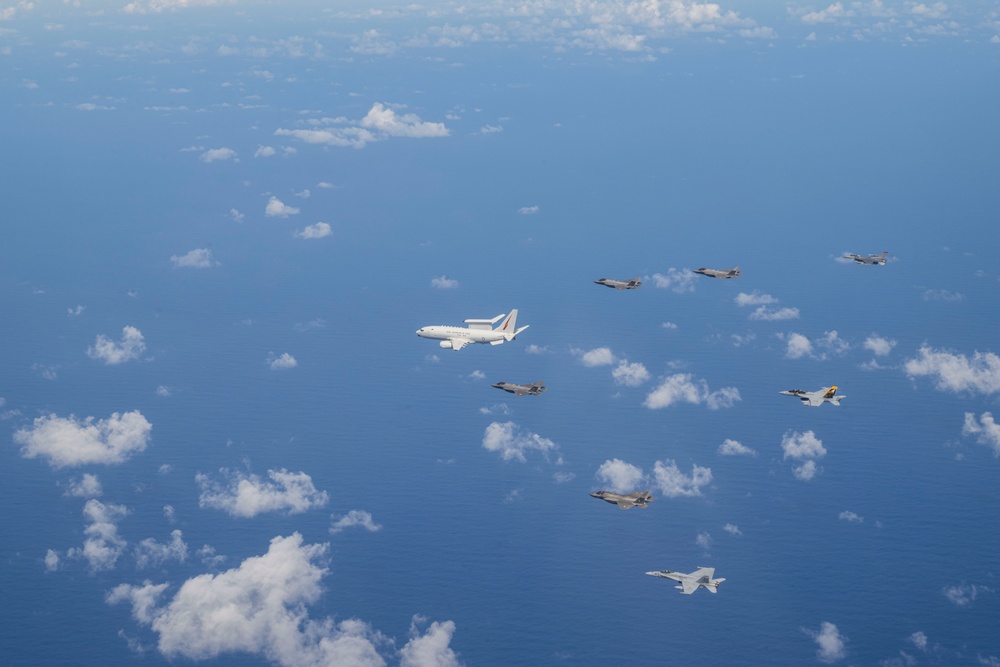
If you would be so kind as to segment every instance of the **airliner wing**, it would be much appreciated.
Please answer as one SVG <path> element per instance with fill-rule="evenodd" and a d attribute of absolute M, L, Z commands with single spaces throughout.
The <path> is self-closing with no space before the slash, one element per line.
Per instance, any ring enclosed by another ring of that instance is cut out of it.
<path fill-rule="evenodd" d="M 468 339 L 462 338 L 449 338 L 453 350 L 457 351 L 461 349 L 470 342 Z"/>

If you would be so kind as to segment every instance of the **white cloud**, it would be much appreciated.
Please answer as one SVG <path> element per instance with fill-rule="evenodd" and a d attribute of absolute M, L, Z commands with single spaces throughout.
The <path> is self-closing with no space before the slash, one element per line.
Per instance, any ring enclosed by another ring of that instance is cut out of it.
<path fill-rule="evenodd" d="M 825 331 L 823 337 L 812 341 L 806 336 L 798 333 L 778 334 L 779 339 L 785 340 L 787 345 L 785 357 L 791 359 L 800 359 L 804 357 L 820 360 L 825 360 L 830 355 L 844 355 L 850 348 L 850 344 L 839 336 L 837 330 Z"/>
<path fill-rule="evenodd" d="M 669 289 L 676 293 L 694 292 L 695 288 L 695 274 L 686 268 L 682 269 L 677 269 L 672 267 L 668 269 L 666 274 L 655 273 L 652 277 L 654 285 L 658 288 L 665 289 Z"/>
<path fill-rule="evenodd" d="M 842 2 L 835 2 L 824 9 L 819 11 L 806 13 L 800 19 L 805 23 L 811 24 L 831 22 L 836 19 L 843 18 L 851 14 L 844 9 Z"/>
<path fill-rule="evenodd" d="M 477 369 L 472 371 L 469 375 L 470 378 L 476 380 L 484 380 L 486 377 L 485 373 Z"/>
<path fill-rule="evenodd" d="M 926 301 L 939 301 L 954 302 L 961 301 L 965 298 L 963 294 L 942 289 L 930 289 L 922 293 L 922 299 Z"/>
<path fill-rule="evenodd" d="M 632 493 L 639 487 L 645 484 L 645 475 L 641 468 L 617 459 L 607 460 L 596 470 L 595 477 L 611 490 L 617 493 Z"/>
<path fill-rule="evenodd" d="M 817 651 L 817 659 L 825 663 L 832 663 L 841 660 L 846 657 L 846 644 L 847 638 L 841 635 L 836 625 L 825 620 L 821 625 L 820 631 L 816 632 L 808 629 L 802 629 L 812 637 L 819 647 Z"/>
<path fill-rule="evenodd" d="M 173 12 L 179 9 L 202 6 L 210 6 L 220 4 L 232 4 L 233 0 L 135 0 L 125 5 L 122 9 L 123 13 L 134 14 L 150 14 L 161 13 L 167 11 Z"/>
<path fill-rule="evenodd" d="M 697 546 L 706 551 L 711 547 L 712 541 L 711 535 L 704 531 L 698 533 L 695 541 Z"/>
<path fill-rule="evenodd" d="M 917 631 L 910 635 L 909 640 L 915 647 L 922 651 L 925 651 L 928 645 L 928 639 L 925 633 L 921 631 Z"/>
<path fill-rule="evenodd" d="M 248 474 L 223 468 L 219 471 L 227 481 L 220 483 L 199 472 L 196 476 L 196 481 L 200 489 L 199 506 L 203 508 L 220 509 L 235 517 L 250 518 L 265 512 L 284 512 L 296 514 L 325 506 L 329 498 L 327 492 L 317 491 L 309 475 L 303 472 L 290 472 L 285 469 L 268 471 L 269 482 L 254 474 Z"/>
<path fill-rule="evenodd" d="M 678 329 L 678 325 L 672 322 L 667 321 L 669 322 L 663 322 L 661 326 L 665 329 L 668 330 L 676 330 Z"/>
<path fill-rule="evenodd" d="M 97 336 L 95 344 L 87 349 L 87 354 L 90 358 L 101 360 L 108 365 L 115 365 L 139 358 L 146 348 L 143 335 L 140 330 L 132 326 L 125 326 L 122 331 L 121 342 L 117 343 L 102 334 Z"/>
<path fill-rule="evenodd" d="M 701 488 L 709 484 L 712 479 L 711 469 L 693 464 L 691 475 L 684 475 L 680 470 L 674 460 L 667 459 L 666 461 L 656 461 L 654 465 L 654 478 L 662 494 L 668 498 L 702 496 Z"/>
<path fill-rule="evenodd" d="M 558 471 L 553 474 L 553 479 L 555 483 L 560 484 L 565 483 L 571 481 L 576 477 L 575 473 L 567 471 Z"/>
<path fill-rule="evenodd" d="M 83 514 L 90 522 L 84 529 L 85 539 L 83 547 L 70 549 L 66 555 L 72 557 L 82 557 L 87 560 L 91 570 L 95 572 L 112 570 L 128 543 L 117 533 L 117 522 L 129 514 L 129 510 L 123 505 L 105 504 L 95 499 L 89 499 L 83 509 Z"/>
<path fill-rule="evenodd" d="M 533 215 L 539 213 L 540 207 L 536 205 L 530 206 L 522 207 L 517 210 L 517 213 L 523 215 Z"/>
<path fill-rule="evenodd" d="M 26 458 L 44 457 L 50 465 L 57 468 L 97 464 L 120 464 L 133 454 L 146 448 L 152 426 L 139 411 L 135 410 L 121 414 L 113 413 L 108 419 L 95 422 L 93 416 L 81 421 L 74 416 L 62 418 L 52 414 L 36 418 L 31 428 L 22 428 L 13 435 L 14 442 L 22 446 L 21 453 Z"/>
<path fill-rule="evenodd" d="M 981 416 L 978 421 L 974 413 L 966 412 L 962 432 L 963 436 L 975 435 L 979 443 L 990 446 L 993 449 L 994 457 L 1000 457 L 1000 425 L 995 422 L 991 412 L 984 412 Z"/>
<path fill-rule="evenodd" d="M 546 346 L 539 346 L 536 344 L 529 344 L 525 350 L 526 353 L 531 354 L 543 354 L 549 351 Z"/>
<path fill-rule="evenodd" d="M 704 404 L 711 409 L 728 408 L 741 399 L 739 391 L 734 387 L 725 387 L 716 391 L 710 391 L 706 381 L 702 379 L 694 380 L 692 374 L 674 374 L 664 379 L 662 383 L 647 396 L 643 405 L 650 409 L 660 409 L 679 403 Z"/>
<path fill-rule="evenodd" d="M 760 306 L 774 304 L 778 303 L 778 299 L 769 294 L 761 293 L 755 291 L 752 293 L 739 293 L 734 301 L 739 307 L 752 306 Z"/>
<path fill-rule="evenodd" d="M 203 153 L 199 157 L 200 160 L 206 163 L 211 163 L 217 161 L 223 161 L 232 160 L 239 163 L 238 154 L 233 149 L 223 147 L 223 148 L 211 149 Z"/>
<path fill-rule="evenodd" d="M 231 219 L 237 222 L 243 222 L 245 219 L 245 215 L 235 208 L 231 208 L 229 214 Z"/>
<path fill-rule="evenodd" d="M 744 445 L 737 441 L 730 439 L 726 439 L 718 448 L 717 452 L 721 455 L 730 456 L 738 456 L 742 455 L 747 456 L 756 456 L 757 452 L 753 449 Z"/>
<path fill-rule="evenodd" d="M 936 388 L 943 391 L 962 392 L 978 392 L 988 395 L 1000 392 L 1000 357 L 990 352 L 985 353 L 975 352 L 971 359 L 965 355 L 935 350 L 925 345 L 919 349 L 919 354 L 917 358 L 907 360 L 904 366 L 905 373 L 910 377 L 931 376 L 936 377 Z"/>
<path fill-rule="evenodd" d="M 82 315 L 86 307 L 82 305 L 78 305 L 74 308 L 67 308 L 67 317 L 76 317 Z"/>
<path fill-rule="evenodd" d="M 275 131 L 275 136 L 290 136 L 306 143 L 332 146 L 362 148 L 369 143 L 384 140 L 393 137 L 424 138 L 447 137 L 450 133 L 443 123 L 427 122 L 423 121 L 415 114 L 397 114 L 394 109 L 376 101 L 361 121 L 350 121 L 344 118 L 336 118 L 322 119 L 313 123 L 323 129 L 290 129 L 280 128 Z"/>
<path fill-rule="evenodd" d="M 786 307 L 778 308 L 770 308 L 762 305 L 755 309 L 748 317 L 748 319 L 759 321 L 782 321 L 800 318 L 800 312 L 798 308 Z"/>
<path fill-rule="evenodd" d="M 459 282 L 446 276 L 442 275 L 431 279 L 431 286 L 440 289 L 453 289 L 459 287 Z"/>
<path fill-rule="evenodd" d="M 813 352 L 813 347 L 809 338 L 801 334 L 792 332 L 786 338 L 787 345 L 785 357 L 792 359 L 799 359 L 808 356 L 812 356 Z"/>
<path fill-rule="evenodd" d="M 71 479 L 65 495 L 83 498 L 95 498 L 103 495 L 103 491 L 101 483 L 96 475 L 88 473 L 84 473 L 81 479 Z"/>
<path fill-rule="evenodd" d="M 268 201 L 265 207 L 265 216 L 270 217 L 279 217 L 286 218 L 292 215 L 300 214 L 300 209 L 285 204 L 275 196 L 271 196 Z"/>
<path fill-rule="evenodd" d="M 800 465 L 793 467 L 792 471 L 795 478 L 805 482 L 813 479 L 818 471 L 818 466 L 814 460 L 808 460 Z"/>
<path fill-rule="evenodd" d="M 170 259 L 174 263 L 175 267 L 198 268 L 208 268 L 213 266 L 212 253 L 210 249 L 194 249 L 182 256 L 173 255 Z"/>
<path fill-rule="evenodd" d="M 274 156 L 277 152 L 275 148 L 268 146 L 259 145 L 254 154 L 254 158 L 263 157 L 269 157 Z"/>
<path fill-rule="evenodd" d="M 614 363 L 615 359 L 609 347 L 599 347 L 581 354 L 581 363 L 588 367 L 592 367 L 610 365 Z M 583 351 L 576 350 L 575 352 L 579 353 Z"/>
<path fill-rule="evenodd" d="M 825 456 L 827 451 L 823 446 L 822 441 L 818 439 L 813 431 L 809 430 L 803 433 L 795 432 L 785 433 L 781 443 L 784 454 L 783 459 L 792 459 L 801 463 L 793 469 L 793 476 L 802 481 L 808 481 L 814 478 L 818 471 L 816 460 Z"/>
<path fill-rule="evenodd" d="M 351 527 L 360 527 L 369 532 L 376 532 L 382 528 L 382 526 L 374 522 L 372 516 L 369 512 L 362 510 L 350 510 L 348 514 L 338 518 L 331 525 L 329 531 L 332 534 L 337 534 Z M 333 515 L 333 519 L 338 515 Z"/>
<path fill-rule="evenodd" d="M 58 570 L 60 563 L 60 558 L 59 553 L 51 549 L 48 549 L 44 558 L 44 562 L 46 569 L 46 571 L 51 572 Z"/>
<path fill-rule="evenodd" d="M 897 341 L 892 339 L 887 339 L 873 333 L 863 343 L 864 348 L 871 351 L 875 356 L 888 356 L 897 343 Z"/>
<path fill-rule="evenodd" d="M 502 126 L 496 125 L 491 125 L 487 124 L 480 128 L 478 132 L 480 134 L 486 135 L 487 134 L 493 134 L 502 133 L 504 129 Z"/>
<path fill-rule="evenodd" d="M 852 523 L 864 523 L 864 518 L 852 511 L 845 511 L 839 512 L 838 519 Z"/>
<path fill-rule="evenodd" d="M 726 532 L 734 536 L 742 536 L 742 532 L 736 524 L 728 523 L 723 526 L 723 528 Z"/>
<path fill-rule="evenodd" d="M 168 561 L 173 560 L 182 563 L 186 561 L 188 554 L 188 548 L 182 538 L 182 532 L 174 529 L 171 533 L 171 539 L 169 543 L 162 544 L 151 538 L 147 538 L 136 545 L 135 550 L 136 566 L 140 569 L 151 567 L 158 567 Z"/>
<path fill-rule="evenodd" d="M 549 452 L 558 452 L 558 445 L 553 441 L 534 433 L 522 431 L 518 425 L 510 421 L 502 423 L 492 422 L 485 430 L 482 445 L 487 450 L 500 453 L 503 460 L 508 461 L 513 459 L 522 462 L 526 461 L 525 453 L 531 450 L 537 450 L 547 457 Z M 556 462 L 561 464 L 561 456 Z"/>
<path fill-rule="evenodd" d="M 155 390 L 156 395 L 164 398 L 169 397 L 172 395 L 170 388 L 164 385 L 159 385 Z"/>
<path fill-rule="evenodd" d="M 612 376 L 617 384 L 619 384 L 631 387 L 636 387 L 644 383 L 650 378 L 650 374 L 643 364 L 639 363 L 631 363 L 626 360 L 622 360 L 619 364 L 612 372 Z"/>
<path fill-rule="evenodd" d="M 331 226 L 325 222 L 319 222 L 307 226 L 303 229 L 294 233 L 294 238 L 307 239 L 305 240 L 323 238 L 331 235 L 332 231 Z"/>
<path fill-rule="evenodd" d="M 981 593 L 990 593 L 994 592 L 992 588 L 964 583 L 946 587 L 941 591 L 950 602 L 959 607 L 966 607 L 976 600 Z"/>
<path fill-rule="evenodd" d="M 386 659 L 379 650 L 393 651 L 394 642 L 358 619 L 350 618 L 338 622 L 331 618 L 311 619 L 306 608 L 319 601 L 325 592 L 321 582 L 328 573 L 325 563 L 329 548 L 327 544 L 304 545 L 300 533 L 272 539 L 266 554 L 245 559 L 240 566 L 215 575 L 203 574 L 187 580 L 172 598 L 161 603 L 168 584 L 119 585 L 105 596 L 109 604 L 129 602 L 136 622 L 150 626 L 158 636 L 157 648 L 169 660 L 207 660 L 228 654 L 250 654 L 283 666 L 348 665 L 355 667 L 385 667 Z M 410 638 L 399 652 L 401 664 L 410 667 L 455 667 L 458 659 L 447 645 L 454 631 L 453 622 L 433 623 L 422 636 L 413 626 Z"/>
<path fill-rule="evenodd" d="M 284 370 L 297 367 L 298 363 L 296 359 L 291 355 L 286 352 L 276 357 L 270 357 L 268 361 L 271 370 Z"/>

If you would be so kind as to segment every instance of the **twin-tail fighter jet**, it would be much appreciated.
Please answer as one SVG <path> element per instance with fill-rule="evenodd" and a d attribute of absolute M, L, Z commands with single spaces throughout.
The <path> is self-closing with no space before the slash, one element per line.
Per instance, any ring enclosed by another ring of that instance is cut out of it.
<path fill-rule="evenodd" d="M 538 382 L 527 384 L 519 384 L 500 381 L 490 386 L 515 394 L 517 396 L 531 395 L 536 396 L 547 390 L 547 388 L 542 382 Z"/>
<path fill-rule="evenodd" d="M 605 278 L 601 278 L 593 282 L 618 290 L 635 289 L 643 284 L 638 277 L 633 279 L 624 281 Z"/>
<path fill-rule="evenodd" d="M 689 595 L 693 593 L 699 588 L 705 588 L 715 595 L 719 586 L 726 578 L 713 579 L 715 569 L 702 567 L 692 573 L 686 574 L 668 570 L 645 572 L 646 575 L 662 578 L 667 578 L 679 582 L 680 585 L 674 586 L 684 594 Z"/>
<path fill-rule="evenodd" d="M 471 343 L 498 345 L 515 339 L 517 335 L 527 329 L 528 325 L 520 328 L 516 328 L 517 309 L 513 309 L 508 316 L 501 314 L 491 319 L 469 319 L 463 320 L 468 327 L 461 327 L 438 325 L 423 327 L 416 331 L 417 336 L 426 338 L 440 340 L 440 348 L 458 350 Z M 492 325 L 502 319 L 504 320 L 502 324 L 493 329 Z"/>
<path fill-rule="evenodd" d="M 783 395 L 796 396 L 801 400 L 803 405 L 814 406 L 818 406 L 828 402 L 838 407 L 841 400 L 846 397 L 844 395 L 836 396 L 836 392 L 839 387 L 835 386 L 829 387 L 824 387 L 817 391 L 811 392 L 796 389 L 778 392 Z"/>
<path fill-rule="evenodd" d="M 727 279 L 736 278 L 741 275 L 740 267 L 736 266 L 728 270 L 721 270 L 706 268 L 702 267 L 693 271 L 695 273 L 719 279 Z"/>
<path fill-rule="evenodd" d="M 589 494 L 593 497 L 601 499 L 609 503 L 617 504 L 620 509 L 627 510 L 633 507 L 647 507 L 653 498 L 649 490 L 625 494 L 620 494 L 609 491 L 602 490 Z"/>
<path fill-rule="evenodd" d="M 874 254 L 870 255 L 847 254 L 842 257 L 852 259 L 855 263 L 869 265 L 885 265 L 888 252 L 885 251 L 879 255 Z"/>

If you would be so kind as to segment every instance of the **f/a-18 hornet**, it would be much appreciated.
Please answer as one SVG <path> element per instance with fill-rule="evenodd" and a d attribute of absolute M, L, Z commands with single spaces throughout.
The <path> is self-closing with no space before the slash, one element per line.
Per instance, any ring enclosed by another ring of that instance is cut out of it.
<path fill-rule="evenodd" d="M 841 395 L 837 397 L 836 392 L 838 388 L 836 385 L 831 387 L 824 387 L 817 391 L 812 392 L 796 389 L 778 392 L 783 395 L 796 396 L 801 400 L 803 405 L 818 406 L 828 402 L 838 407 L 841 400 L 847 396 Z"/>
<path fill-rule="evenodd" d="M 617 290 L 634 289 L 643 284 L 637 276 L 635 279 L 625 281 L 603 278 L 594 281 L 594 282 Z"/>
<path fill-rule="evenodd" d="M 517 396 L 534 395 L 535 397 L 548 389 L 542 382 L 538 382 L 527 384 L 519 384 L 500 381 L 490 386 L 515 394 Z"/>
<path fill-rule="evenodd" d="M 501 314 L 491 319 L 464 319 L 467 328 L 443 325 L 425 326 L 415 332 L 420 337 L 440 340 L 440 347 L 457 351 L 471 343 L 498 345 L 515 339 L 517 335 L 527 329 L 528 325 L 520 328 L 516 328 L 517 309 L 513 309 L 508 316 Z M 503 323 L 494 329 L 492 325 L 504 318 Z"/>
<path fill-rule="evenodd" d="M 609 491 L 602 490 L 589 494 L 593 497 L 598 498 L 610 503 L 617 504 L 620 509 L 625 510 L 635 507 L 647 507 L 649 502 L 654 499 L 649 490 L 624 494 L 619 494 Z"/>
<path fill-rule="evenodd" d="M 695 273 L 719 279 L 727 279 L 736 278 L 741 275 L 740 267 L 736 266 L 728 270 L 721 270 L 706 268 L 702 267 L 693 271 Z"/>
<path fill-rule="evenodd" d="M 870 255 L 847 254 L 842 257 L 851 259 L 856 263 L 870 265 L 885 265 L 888 252 L 885 251 L 879 255 L 874 254 Z"/>
<path fill-rule="evenodd" d="M 715 569 L 702 567 L 692 573 L 686 574 L 667 570 L 646 572 L 647 575 L 656 577 L 672 579 L 681 585 L 674 586 L 684 594 L 690 595 L 699 588 L 705 588 L 715 595 L 719 586 L 726 578 L 713 579 Z"/>

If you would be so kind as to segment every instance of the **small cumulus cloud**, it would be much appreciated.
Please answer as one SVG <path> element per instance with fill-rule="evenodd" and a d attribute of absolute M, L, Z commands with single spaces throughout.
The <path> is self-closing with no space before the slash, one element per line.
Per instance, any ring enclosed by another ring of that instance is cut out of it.
<path fill-rule="evenodd" d="M 299 362 L 289 353 L 286 352 L 276 357 L 271 354 L 268 359 L 269 366 L 271 370 L 285 370 L 297 367 Z"/>
<path fill-rule="evenodd" d="M 752 306 L 758 306 L 769 305 L 778 303 L 778 299 L 769 294 L 760 293 L 756 291 L 752 293 L 740 293 L 735 297 L 734 301 L 739 307 Z"/>
<path fill-rule="evenodd" d="M 112 570 L 127 546 L 127 541 L 118 534 L 117 522 L 129 514 L 129 510 L 124 505 L 105 504 L 95 499 L 89 499 L 83 509 L 83 513 L 88 522 L 84 529 L 85 540 L 82 547 L 69 549 L 66 557 L 86 559 L 92 572 Z"/>
<path fill-rule="evenodd" d="M 297 514 L 325 506 L 329 498 L 327 492 L 316 489 L 310 476 L 303 472 L 290 472 L 286 469 L 269 470 L 267 474 L 270 481 L 265 480 L 258 475 L 221 468 L 222 482 L 216 481 L 199 472 L 195 478 L 200 490 L 199 507 L 222 510 L 234 517 L 251 518 L 265 512 L 284 512 L 288 514 Z"/>
<path fill-rule="evenodd" d="M 439 289 L 454 289 L 459 287 L 459 282 L 444 275 L 442 275 L 431 279 L 430 283 L 432 287 Z"/>
<path fill-rule="evenodd" d="M 962 430 L 962 434 L 966 436 L 975 435 L 979 443 L 991 447 L 995 457 L 1000 457 L 1000 425 L 995 422 L 991 412 L 984 412 L 978 420 L 974 413 L 968 412 L 964 414 L 964 422 Z"/>
<path fill-rule="evenodd" d="M 326 237 L 332 234 L 331 226 L 325 222 L 318 222 L 314 224 L 306 226 L 305 228 L 294 233 L 295 238 L 310 240 L 308 239 L 318 239 Z"/>
<path fill-rule="evenodd" d="M 841 634 L 835 624 L 825 621 L 821 623 L 819 632 L 803 628 L 804 632 L 813 638 L 819 648 L 816 653 L 818 661 L 829 664 L 846 658 L 846 646 L 847 638 Z"/>
<path fill-rule="evenodd" d="M 89 473 L 84 473 L 80 479 L 74 479 L 70 480 L 65 495 L 83 498 L 95 498 L 103 495 L 103 488 L 97 476 Z"/>
<path fill-rule="evenodd" d="M 229 214 L 230 218 L 236 222 L 243 222 L 245 219 L 245 215 L 235 208 L 231 208 Z"/>
<path fill-rule="evenodd" d="M 67 308 L 67 317 L 77 317 L 81 315 L 85 311 L 86 307 L 82 305 L 78 305 L 74 308 Z"/>
<path fill-rule="evenodd" d="M 505 129 L 501 126 L 497 125 L 491 125 L 487 124 L 479 129 L 478 133 L 483 135 L 492 134 L 502 133 Z"/>
<path fill-rule="evenodd" d="M 706 551 L 710 548 L 713 541 L 711 536 L 708 532 L 702 531 L 697 534 L 695 542 L 697 546 Z"/>
<path fill-rule="evenodd" d="M 286 218 L 300 213 L 300 209 L 285 204 L 275 196 L 271 196 L 268 201 L 265 207 L 265 216 L 270 217 L 277 217 Z"/>
<path fill-rule="evenodd" d="M 275 148 L 268 146 L 259 145 L 257 149 L 254 154 L 254 158 L 265 157 L 269 157 L 274 156 L 277 152 Z"/>
<path fill-rule="evenodd" d="M 801 359 L 806 357 L 817 360 L 825 360 L 831 355 L 839 356 L 845 354 L 850 348 L 850 344 L 838 335 L 836 330 L 824 332 L 821 338 L 813 340 L 802 334 L 791 332 L 787 334 L 777 334 L 778 338 L 786 342 L 786 359 Z"/>
<path fill-rule="evenodd" d="M 138 543 L 135 548 L 136 567 L 142 569 L 150 567 L 159 567 L 169 561 L 176 561 L 183 564 L 187 559 L 188 553 L 187 545 L 182 538 L 182 532 L 174 529 L 171 533 L 171 540 L 166 543 L 160 543 L 153 538 L 147 538 Z"/>
<path fill-rule="evenodd" d="M 838 518 L 839 520 L 846 521 L 850 523 L 863 523 L 865 518 L 861 516 L 852 511 L 846 511 L 846 510 L 839 513 Z"/>
<path fill-rule="evenodd" d="M 547 459 L 550 452 L 558 454 L 559 448 L 556 443 L 537 434 L 522 430 L 517 424 L 509 421 L 504 423 L 493 422 L 485 429 L 482 446 L 489 451 L 499 453 L 504 461 L 516 460 L 522 463 L 526 461 L 526 453 L 532 450 L 540 452 Z M 560 455 L 555 463 L 561 464 L 562 460 Z"/>
<path fill-rule="evenodd" d="M 529 344 L 525 350 L 526 353 L 531 354 L 544 354 L 550 351 L 547 346 L 539 346 L 536 344 Z"/>
<path fill-rule="evenodd" d="M 726 439 L 718 448 L 717 450 L 720 455 L 729 456 L 756 456 L 757 452 L 753 449 L 744 445 L 738 441 L 730 439 Z"/>
<path fill-rule="evenodd" d="M 712 409 L 728 408 L 741 399 L 739 391 L 734 387 L 727 387 L 714 391 L 710 390 L 707 383 L 704 379 L 694 379 L 692 374 L 676 374 L 666 377 L 657 388 L 647 395 L 643 405 L 650 409 L 660 409 L 680 403 L 688 403 L 696 405 L 703 404 Z"/>
<path fill-rule="evenodd" d="M 337 534 L 349 528 L 356 527 L 362 528 L 369 532 L 376 532 L 381 530 L 382 526 L 375 523 L 372 516 L 369 512 L 362 510 L 352 510 L 343 516 L 334 515 L 330 518 L 333 520 L 329 530 L 330 534 Z"/>
<path fill-rule="evenodd" d="M 199 155 L 199 159 L 205 163 L 210 163 L 220 161 L 226 161 L 231 160 L 235 162 L 239 162 L 238 155 L 235 151 L 229 148 L 223 147 L 224 148 L 210 149 Z"/>
<path fill-rule="evenodd" d="M 522 207 L 517 210 L 517 214 L 524 215 L 533 215 L 538 213 L 541 208 L 537 205 L 533 205 L 531 206 Z"/>
<path fill-rule="evenodd" d="M 125 326 L 122 331 L 121 341 L 116 342 L 102 334 L 97 336 L 95 344 L 87 349 L 87 354 L 90 358 L 100 360 L 109 365 L 116 365 L 139 358 L 146 348 L 143 335 L 140 330 L 132 326 Z"/>
<path fill-rule="evenodd" d="M 654 478 L 662 494 L 668 498 L 702 496 L 701 489 L 712 481 L 712 473 L 710 468 L 692 464 L 692 474 L 686 476 L 679 468 L 674 460 L 668 459 L 664 461 L 656 461 L 654 465 Z"/>
<path fill-rule="evenodd" d="M 637 488 L 645 483 L 645 475 L 641 468 L 617 459 L 607 460 L 598 468 L 595 476 L 600 482 L 616 493 L 633 493 Z"/>
<path fill-rule="evenodd" d="M 650 378 L 650 374 L 643 364 L 637 362 L 632 364 L 626 360 L 622 360 L 617 367 L 613 369 L 612 374 L 614 381 L 618 384 L 630 387 L 637 387 L 644 383 Z"/>
<path fill-rule="evenodd" d="M 663 322 L 661 325 L 662 328 L 668 330 L 676 330 L 678 329 L 678 325 L 672 322 Z"/>
<path fill-rule="evenodd" d="M 921 296 L 924 301 L 933 301 L 956 302 L 961 301 L 965 298 L 963 294 L 942 289 L 930 289 L 923 292 Z"/>
<path fill-rule="evenodd" d="M 320 119 L 313 127 L 297 129 L 278 128 L 275 132 L 275 136 L 289 136 L 309 144 L 343 147 L 363 148 L 369 143 L 386 140 L 393 137 L 422 138 L 446 137 L 451 133 L 443 123 L 425 122 L 415 114 L 400 114 L 393 108 L 382 103 L 376 102 L 361 121 L 351 121 L 345 118 Z"/>
<path fill-rule="evenodd" d="M 156 395 L 164 398 L 169 397 L 172 395 L 170 388 L 164 385 L 159 385 L 155 390 Z"/>
<path fill-rule="evenodd" d="M 174 266 L 180 268 L 208 268 L 219 263 L 213 262 L 211 249 L 194 249 L 181 256 L 173 255 L 170 259 Z"/>
<path fill-rule="evenodd" d="M 736 536 L 742 536 L 742 532 L 736 524 L 728 523 L 723 526 L 723 530 L 724 530 L 731 535 Z"/>
<path fill-rule="evenodd" d="M 682 269 L 670 267 L 665 274 L 655 273 L 652 277 L 652 281 L 655 287 L 662 289 L 668 289 L 676 293 L 683 293 L 695 291 L 695 274 L 686 268 Z"/>
<path fill-rule="evenodd" d="M 574 353 L 579 354 L 581 363 L 585 366 L 590 367 L 609 365 L 613 364 L 615 360 L 614 356 L 610 348 L 606 347 L 600 347 L 585 352 L 581 350 L 574 350 Z"/>
<path fill-rule="evenodd" d="M 807 481 L 813 479 L 818 471 L 816 460 L 825 456 L 827 452 L 822 443 L 812 430 L 803 433 L 795 432 L 788 432 L 784 434 L 781 445 L 784 453 L 783 458 L 800 462 L 800 465 L 793 468 L 793 474 L 798 480 Z"/>
<path fill-rule="evenodd" d="M 978 393 L 989 395 L 1000 392 L 1000 357 L 991 352 L 981 353 L 976 351 L 971 358 L 965 355 L 942 350 L 936 350 L 924 344 L 919 350 L 917 358 L 908 359 L 904 365 L 904 371 L 912 378 L 928 376 L 934 378 L 936 388 L 943 391 Z"/>
<path fill-rule="evenodd" d="M 968 607 L 983 593 L 994 593 L 992 588 L 964 583 L 943 588 L 942 592 L 948 601 L 958 607 Z"/>
<path fill-rule="evenodd" d="M 897 343 L 895 339 L 889 339 L 882 337 L 877 334 L 873 333 L 863 343 L 863 348 L 869 350 L 876 356 L 888 356 Z"/>
<path fill-rule="evenodd" d="M 800 312 L 798 308 L 787 307 L 777 308 L 770 308 L 766 306 L 760 306 L 751 313 L 747 318 L 757 321 L 782 321 L 800 318 Z"/>
<path fill-rule="evenodd" d="M 123 463 L 135 453 L 143 451 L 148 443 L 152 426 L 139 410 L 123 413 L 113 413 L 108 419 L 95 421 L 91 416 L 81 421 L 74 416 L 62 418 L 52 414 L 36 418 L 30 428 L 24 427 L 14 433 L 14 443 L 21 445 L 21 454 L 26 458 L 44 457 L 52 467 L 58 468 L 97 464 L 113 465 Z"/>

